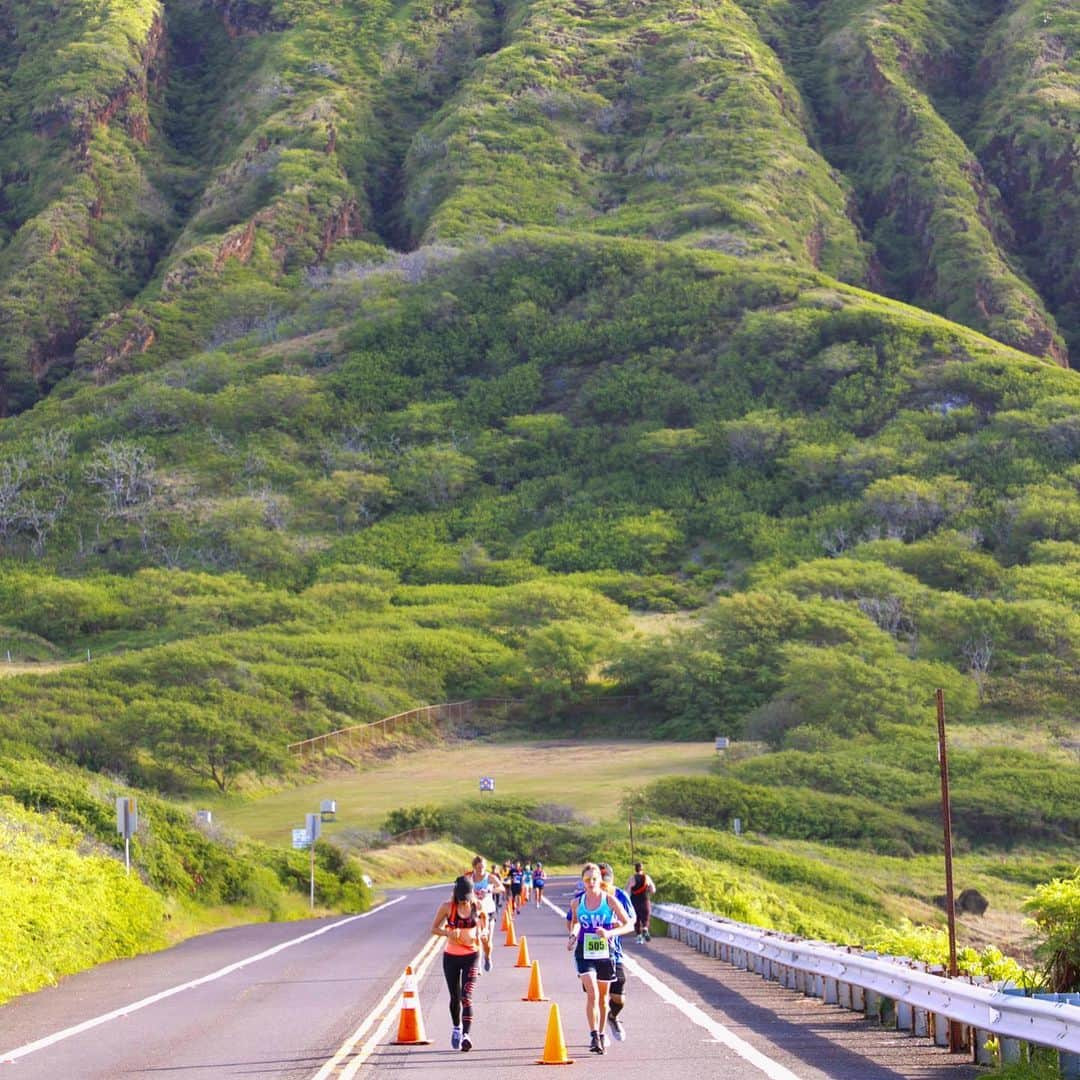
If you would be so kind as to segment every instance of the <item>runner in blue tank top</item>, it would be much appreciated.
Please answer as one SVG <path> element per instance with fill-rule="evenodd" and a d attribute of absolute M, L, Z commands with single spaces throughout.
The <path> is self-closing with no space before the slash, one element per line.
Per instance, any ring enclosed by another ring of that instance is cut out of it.
<path fill-rule="evenodd" d="M 626 971 L 622 961 L 623 951 L 621 940 L 616 937 L 612 942 L 613 979 L 609 991 L 608 1025 L 614 1040 L 620 1042 L 625 1041 L 625 1028 L 620 1016 L 625 1004 L 626 982 Z M 631 918 L 632 904 L 630 896 L 614 884 L 614 872 L 609 863 L 599 863 L 603 891 L 610 897 L 614 897 L 627 915 Z M 584 887 L 579 887 L 573 898 L 571 906 L 566 915 L 568 923 L 572 920 L 573 906 L 577 904 L 584 892 Z"/>
<path fill-rule="evenodd" d="M 582 870 L 583 893 L 571 906 L 571 922 L 568 949 L 573 951 L 577 971 L 586 994 L 586 1015 L 590 1028 L 590 1053 L 605 1054 L 605 1030 L 608 1020 L 608 990 L 615 977 L 613 942 L 620 936 L 633 930 L 633 922 L 617 900 L 603 891 L 600 869 L 595 863 L 588 863 Z"/>
<path fill-rule="evenodd" d="M 533 872 L 533 884 L 536 908 L 541 908 L 543 901 L 543 892 L 546 882 L 546 872 L 541 862 L 537 862 Z"/>

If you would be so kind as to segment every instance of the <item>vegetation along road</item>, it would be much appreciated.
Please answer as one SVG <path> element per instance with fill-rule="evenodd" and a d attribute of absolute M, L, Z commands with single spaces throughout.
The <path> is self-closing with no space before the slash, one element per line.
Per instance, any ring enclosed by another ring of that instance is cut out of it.
<path fill-rule="evenodd" d="M 400 1070 L 425 1080 L 481 1071 L 490 1080 L 516 1078 L 542 1054 L 550 1006 L 522 1001 L 529 973 L 514 967 L 518 950 L 497 945 L 494 970 L 481 978 L 475 999 L 474 1048 L 469 1058 L 449 1048 L 445 989 L 438 964 L 443 939 L 429 939 L 430 920 L 449 885 L 396 894 L 365 916 L 229 930 L 201 938 L 156 956 L 118 962 L 70 979 L 60 988 L 24 997 L 6 1009 L 0 1069 L 14 1080 L 53 1080 L 60 1076 L 94 1080 L 174 1074 L 197 1080 L 250 1076 L 299 1080 L 376 1076 Z M 681 945 L 655 937 L 649 946 L 628 945 L 627 1041 L 609 1045 L 608 1059 L 591 1058 L 585 1047 L 583 998 L 567 956 L 561 910 L 526 908 L 518 919 L 518 933 L 527 937 L 531 958 L 539 962 L 546 995 L 559 1006 L 570 1055 L 587 1071 L 612 1071 L 629 1080 L 651 1080 L 673 1063 L 690 1075 L 812 1080 L 845 1077 L 861 1080 L 967 1080 L 972 1071 L 926 1043 L 870 1029 L 861 1017 L 824 1007 L 703 958 Z M 397 1030 L 401 974 L 410 961 L 419 971 L 421 1009 L 430 1046 L 391 1046 Z M 572 880 L 559 878 L 548 890 L 560 909 L 571 895 Z"/>

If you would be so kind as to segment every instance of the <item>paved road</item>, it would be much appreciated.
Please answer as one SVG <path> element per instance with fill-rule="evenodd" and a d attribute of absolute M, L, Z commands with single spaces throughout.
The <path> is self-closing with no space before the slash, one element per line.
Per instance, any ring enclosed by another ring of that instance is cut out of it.
<path fill-rule="evenodd" d="M 125 1078 L 348 1080 L 398 1073 L 422 1080 L 482 1072 L 486 1080 L 521 1078 L 541 1054 L 549 1005 L 523 1002 L 529 972 L 515 968 L 516 949 L 497 947 L 495 971 L 481 979 L 476 1000 L 475 1049 L 467 1056 L 448 1048 L 449 1023 L 438 949 L 427 933 L 441 891 L 417 891 L 392 897 L 393 904 L 358 918 L 255 926 L 208 935 L 159 954 L 108 964 L 0 1008 L 0 1080 L 119 1080 Z M 969 1080 L 976 1072 L 923 1041 L 881 1032 L 853 1014 L 830 1008 L 695 953 L 679 943 L 657 939 L 648 947 L 629 946 L 632 975 L 625 1014 L 629 1038 L 600 1059 L 585 1051 L 584 1002 L 566 954 L 564 922 L 549 909 L 528 909 L 517 922 L 541 968 L 546 994 L 560 1005 L 566 1037 L 578 1071 L 615 1070 L 621 1080 L 662 1080 L 673 1065 L 681 1075 L 780 1080 Z M 402 969 L 415 958 L 422 968 L 421 1003 L 431 1047 L 394 1047 Z M 569 882 L 554 882 L 548 892 L 560 905 L 568 895 Z"/>

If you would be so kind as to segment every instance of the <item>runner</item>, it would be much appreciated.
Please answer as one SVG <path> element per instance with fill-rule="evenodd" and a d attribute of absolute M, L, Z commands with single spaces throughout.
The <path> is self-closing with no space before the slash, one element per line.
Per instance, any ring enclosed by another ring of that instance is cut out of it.
<path fill-rule="evenodd" d="M 590 1028 L 590 1052 L 603 1055 L 606 1051 L 604 1029 L 608 1021 L 608 990 L 615 978 L 611 941 L 633 930 L 633 923 L 616 899 L 603 891 L 600 869 L 595 863 L 587 863 L 581 874 L 584 890 L 571 906 L 571 921 L 568 949 L 573 951 L 577 971 L 586 994 L 586 1015 Z"/>
<path fill-rule="evenodd" d="M 480 938 L 483 954 L 483 971 L 490 972 L 492 968 L 492 952 L 496 907 L 495 895 L 503 891 L 503 887 L 497 876 L 489 871 L 485 859 L 478 854 L 473 860 L 473 868 L 469 878 L 473 885 L 476 900 L 486 917 L 486 926 Z"/>
<path fill-rule="evenodd" d="M 506 890 L 498 869 L 494 867 L 490 867 L 488 871 L 489 875 L 493 884 L 492 894 L 494 900 L 496 917 L 500 913 Z M 493 887 L 497 882 L 498 888 Z"/>
<path fill-rule="evenodd" d="M 536 908 L 541 908 L 543 901 L 543 892 L 546 882 L 546 872 L 543 867 L 542 863 L 538 861 L 533 872 L 533 884 Z"/>
<path fill-rule="evenodd" d="M 626 971 L 622 959 L 622 944 L 620 939 L 616 938 L 611 941 L 614 977 L 609 992 L 609 1004 L 608 1023 L 613 1039 L 620 1042 L 625 1041 L 625 1027 L 620 1017 L 625 1004 Z M 629 919 L 632 906 L 630 899 L 626 892 L 614 885 L 614 872 L 610 864 L 600 862 L 601 886 L 606 894 L 615 898 Z M 578 887 L 566 916 L 568 924 L 572 921 L 573 907 L 584 894 L 584 887 Z"/>
<path fill-rule="evenodd" d="M 443 968 L 450 995 L 449 1006 L 452 1022 L 451 1047 L 466 1052 L 471 1050 L 472 997 L 479 971 L 480 943 L 487 917 L 476 902 L 473 884 L 468 874 L 457 878 L 451 900 L 440 905 L 431 928 L 431 934 L 448 938 L 443 957 Z"/>
<path fill-rule="evenodd" d="M 510 883 L 511 909 L 514 916 L 520 912 L 522 905 L 522 897 L 524 873 L 520 859 L 511 866 L 509 877 Z"/>
<path fill-rule="evenodd" d="M 531 862 L 525 864 L 523 875 L 523 903 L 527 906 L 530 900 L 530 896 L 533 884 L 533 871 Z"/>
<path fill-rule="evenodd" d="M 612 942 L 613 952 L 614 978 L 609 991 L 609 1004 L 608 1025 L 614 1040 L 620 1042 L 625 1041 L 625 1027 L 619 1016 L 625 1006 L 626 972 L 623 962 L 621 941 L 617 938 Z M 630 919 L 632 910 L 631 898 L 626 892 L 614 885 L 614 872 L 610 864 L 600 863 L 603 890 L 614 897 Z"/>
<path fill-rule="evenodd" d="M 636 862 L 634 868 L 635 872 L 628 881 L 627 890 L 630 894 L 635 916 L 635 930 L 639 944 L 651 941 L 649 926 L 651 915 L 651 898 L 655 891 L 655 886 L 650 876 L 645 872 L 642 862 Z"/>

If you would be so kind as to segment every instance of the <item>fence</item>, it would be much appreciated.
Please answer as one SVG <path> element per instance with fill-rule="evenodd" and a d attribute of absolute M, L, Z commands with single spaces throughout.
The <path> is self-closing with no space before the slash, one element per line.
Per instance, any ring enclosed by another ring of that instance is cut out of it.
<path fill-rule="evenodd" d="M 989 985 L 987 979 L 944 978 L 944 970 L 902 958 L 805 940 L 727 920 L 682 905 L 655 904 L 652 911 L 669 926 L 669 935 L 707 954 L 830 1004 L 866 1013 L 917 1036 L 933 1038 L 938 1045 L 948 1046 L 950 1021 L 963 1026 L 964 1042 L 980 1065 L 994 1063 L 993 1039 L 1003 1062 L 1020 1060 L 1023 1042 L 1059 1051 L 1062 1075 L 1070 1080 L 1080 1080 L 1080 1006 L 1066 1001 L 1039 1000 L 1018 995 L 1014 989 Z"/>
<path fill-rule="evenodd" d="M 371 723 L 355 725 L 289 744 L 287 748 L 291 752 L 306 758 L 333 748 L 355 749 L 385 739 L 391 731 L 415 722 L 445 724 L 464 723 L 478 715 L 502 711 L 504 715 L 512 706 L 525 704 L 521 699 L 507 698 L 486 698 L 418 707 Z M 590 698 L 567 706 L 562 711 L 568 715 L 608 708 L 625 708 L 637 701 L 636 696 Z"/>
<path fill-rule="evenodd" d="M 413 723 L 444 724 L 465 723 L 480 713 L 489 713 L 500 709 L 505 710 L 516 703 L 514 699 L 490 698 L 438 704 L 420 707 L 380 719 L 374 722 L 347 727 L 287 745 L 288 751 L 303 757 L 311 757 L 332 747 L 354 749 L 383 740 L 393 731 Z"/>

